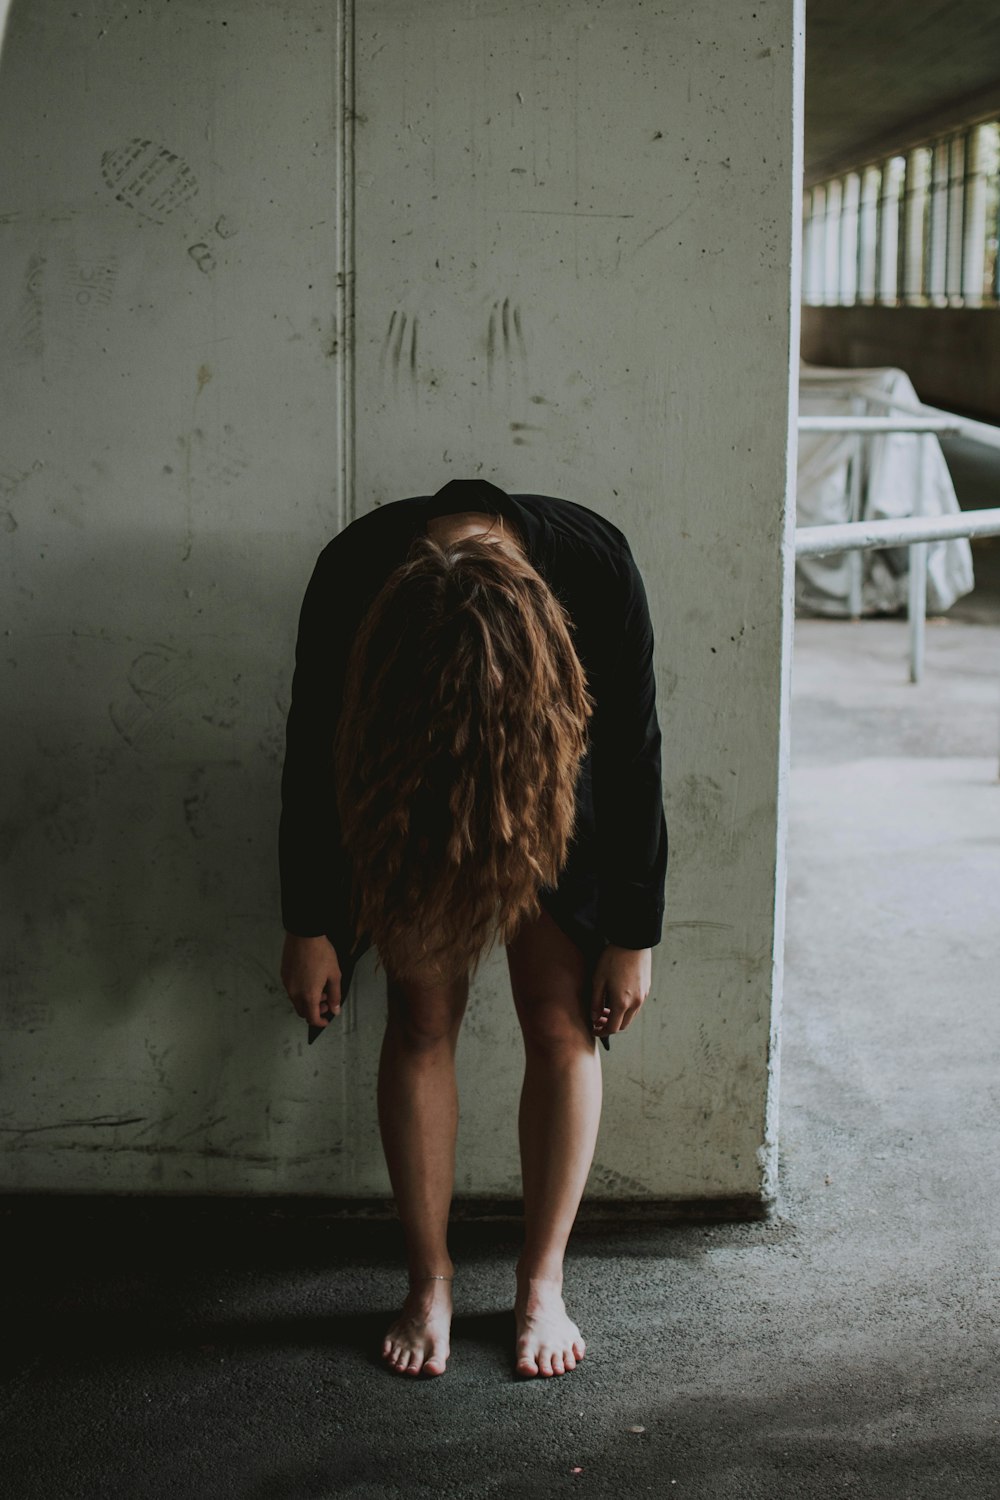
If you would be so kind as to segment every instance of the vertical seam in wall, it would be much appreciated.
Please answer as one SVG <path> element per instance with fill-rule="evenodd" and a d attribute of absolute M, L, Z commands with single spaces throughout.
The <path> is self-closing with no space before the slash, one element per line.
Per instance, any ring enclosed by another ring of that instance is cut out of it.
<path fill-rule="evenodd" d="M 801 296 L 802 200 L 806 0 L 792 0 L 792 151 L 791 156 L 790 247 L 788 375 L 786 415 L 785 484 L 781 561 L 781 634 L 776 822 L 776 843 L 771 1004 L 763 1141 L 760 1156 L 762 1202 L 771 1207 L 778 1205 L 780 1071 L 787 889 L 787 848 L 790 784 L 791 683 L 794 639 L 794 602 Z"/>
<path fill-rule="evenodd" d="M 339 0 L 336 27 L 336 61 L 339 102 L 336 199 L 336 250 L 337 326 L 339 330 L 336 394 L 336 418 L 339 464 L 337 506 L 339 527 L 343 528 L 356 517 L 355 464 L 356 365 L 355 358 L 355 168 L 354 145 L 355 103 L 355 31 L 354 0 Z"/>
<path fill-rule="evenodd" d="M 336 188 L 336 268 L 338 348 L 336 363 L 336 421 L 339 470 L 337 504 L 338 522 L 341 529 L 357 517 L 355 437 L 356 395 L 355 314 L 355 21 L 354 0 L 338 0 L 336 26 L 336 85 L 339 107 L 335 116 L 337 177 Z M 345 1190 L 350 1193 L 355 1189 L 359 1154 L 346 1149 L 352 1133 L 350 1076 L 351 1056 L 349 1049 L 340 1049 L 339 1106 L 339 1145 L 347 1170 Z M 348 1007 L 342 1024 L 350 1031 L 356 1031 L 359 976 L 354 977 L 355 999 Z"/>

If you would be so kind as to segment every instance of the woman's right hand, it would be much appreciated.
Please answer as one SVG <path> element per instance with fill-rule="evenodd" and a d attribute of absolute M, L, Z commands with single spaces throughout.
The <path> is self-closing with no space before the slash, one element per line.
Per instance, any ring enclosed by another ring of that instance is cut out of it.
<path fill-rule="evenodd" d="M 341 1008 L 341 970 L 335 949 L 326 936 L 304 937 L 286 933 L 281 962 L 281 979 L 291 1002 L 298 1015 L 315 1027 L 324 1028 L 330 1019 L 339 1015 Z"/>

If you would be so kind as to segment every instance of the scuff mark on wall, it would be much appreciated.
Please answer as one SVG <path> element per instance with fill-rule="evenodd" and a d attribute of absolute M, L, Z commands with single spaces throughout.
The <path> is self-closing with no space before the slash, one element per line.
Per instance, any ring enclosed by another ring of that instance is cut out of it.
<path fill-rule="evenodd" d="M 119 271 L 118 257 L 112 255 L 98 259 L 83 259 L 73 256 L 68 264 L 64 290 L 71 303 L 73 321 L 78 327 L 86 324 L 99 312 L 108 307 L 112 300 Z"/>
<path fill-rule="evenodd" d="M 204 809 L 206 768 L 201 766 L 195 769 L 191 777 L 190 788 L 182 800 L 185 823 L 191 836 L 196 839 L 204 838 L 204 829 L 202 823 L 202 814 Z"/>
<path fill-rule="evenodd" d="M 198 182 L 192 170 L 180 155 L 148 139 L 133 138 L 123 145 L 104 151 L 101 160 L 101 172 L 107 186 L 114 192 L 116 200 L 134 209 L 139 214 L 157 224 L 163 224 L 169 216 L 198 193 Z"/>
<path fill-rule="evenodd" d="M 223 214 L 219 216 L 209 230 L 205 231 L 204 238 L 188 246 L 187 253 L 202 274 L 209 274 L 217 268 L 216 252 L 218 248 L 214 243 L 213 236 L 224 241 L 235 237 L 239 231 L 237 226 Z"/>
<path fill-rule="evenodd" d="M 5 340 L 14 363 L 26 364 L 50 355 L 53 361 L 52 369 L 62 369 L 70 363 L 80 338 L 90 326 L 98 322 L 112 303 L 119 272 L 119 261 L 116 255 L 87 256 L 78 254 L 70 244 L 51 236 L 45 250 L 33 252 L 28 261 L 17 307 L 5 328 Z"/>
<path fill-rule="evenodd" d="M 157 1081 L 162 1087 L 170 1088 L 165 1063 L 168 1056 L 173 1051 L 173 1047 L 169 1045 L 165 1047 L 159 1048 L 147 1037 L 144 1042 L 145 1051 L 156 1074 Z"/>
<path fill-rule="evenodd" d="M 46 1124 L 32 1125 L 0 1125 L 0 1133 L 11 1135 L 24 1136 L 65 1129 L 98 1128 L 115 1128 L 145 1122 L 146 1116 L 98 1116 L 90 1118 L 73 1119 Z M 103 1145 L 98 1149 L 107 1149 Z"/>
<path fill-rule="evenodd" d="M 696 197 L 692 196 L 685 203 L 666 223 L 659 225 L 645 236 L 629 253 L 629 258 L 633 259 L 643 249 L 661 234 L 671 229 L 688 211 L 696 201 Z"/>
<path fill-rule="evenodd" d="M 140 752 L 162 729 L 164 719 L 169 717 L 177 700 L 197 683 L 189 654 L 163 644 L 141 652 L 131 663 L 126 675 L 127 694 L 108 705 L 109 717 L 116 732 L 130 749 Z"/>
<path fill-rule="evenodd" d="M 527 348 L 523 329 L 521 309 L 508 295 L 501 300 L 493 300 L 489 313 L 486 342 L 487 387 L 492 391 L 498 372 L 502 372 L 509 383 L 518 375 L 527 381 Z"/>
<path fill-rule="evenodd" d="M 26 469 L 16 469 L 0 470 L 0 497 L 6 500 L 12 499 L 22 485 L 36 473 L 44 468 L 44 461 L 37 459 Z M 18 530 L 18 521 L 13 509 L 7 506 L 0 506 L 0 523 L 5 531 L 11 534 Z"/>
<path fill-rule="evenodd" d="M 29 258 L 23 281 L 17 310 L 7 329 L 6 342 L 12 357 L 20 362 L 40 358 L 44 351 L 43 318 L 43 287 L 46 263 L 46 257 L 39 251 L 34 251 Z"/>
<path fill-rule="evenodd" d="M 390 371 L 393 390 L 397 392 L 400 372 L 405 364 L 412 382 L 416 382 L 418 362 L 418 335 L 419 321 L 416 315 L 411 316 L 399 308 L 392 311 L 380 354 L 380 375 L 384 383 L 388 366 Z"/>

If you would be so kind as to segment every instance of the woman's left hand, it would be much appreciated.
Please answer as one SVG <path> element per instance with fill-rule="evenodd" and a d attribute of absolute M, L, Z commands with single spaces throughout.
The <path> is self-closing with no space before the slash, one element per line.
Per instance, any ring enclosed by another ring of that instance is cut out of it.
<path fill-rule="evenodd" d="M 592 1020 L 595 1037 L 608 1036 L 624 1030 L 631 1024 L 649 993 L 651 984 L 652 952 L 650 948 L 639 950 L 607 945 L 598 959 L 594 974 L 592 996 Z"/>

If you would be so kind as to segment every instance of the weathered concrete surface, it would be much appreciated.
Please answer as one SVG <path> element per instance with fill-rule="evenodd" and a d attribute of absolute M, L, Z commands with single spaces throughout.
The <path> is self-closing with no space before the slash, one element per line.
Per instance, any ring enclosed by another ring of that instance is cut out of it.
<path fill-rule="evenodd" d="M 927 681 L 907 686 L 904 623 L 799 621 L 794 676 L 794 765 L 779 1214 L 768 1224 L 577 1231 L 568 1272 L 568 1299 L 590 1343 L 586 1362 L 564 1379 L 519 1383 L 510 1377 L 512 1265 L 518 1244 L 509 1225 L 465 1225 L 453 1232 L 458 1310 L 451 1370 L 439 1381 L 407 1381 L 383 1373 L 373 1355 L 401 1290 L 395 1229 L 334 1223 L 319 1212 L 217 1203 L 29 1204 L 9 1211 L 2 1228 L 20 1263 L 5 1283 L 26 1330 L 5 1414 L 5 1478 L 18 1500 L 227 1500 L 370 1500 L 406 1496 L 675 1495 L 707 1500 L 809 1500 L 848 1493 L 872 1500 L 986 1500 L 997 1493 L 1000 1224 L 996 892 L 1000 886 L 1000 786 L 995 781 L 998 629 L 945 625 L 928 629 Z"/>
<path fill-rule="evenodd" d="M 0 458 L 0 591 L 8 609 L 1 682 L 17 708 L 7 727 L 1 916 L 11 1002 L 2 1019 L 4 1187 L 18 1191 L 383 1195 L 388 1189 L 373 1087 L 384 1023 L 385 981 L 366 954 L 341 1024 L 311 1051 L 276 978 L 280 945 L 275 839 L 283 727 L 298 606 L 316 554 L 343 523 L 389 498 L 433 491 L 455 476 L 483 475 L 507 489 L 566 495 L 610 516 L 628 534 L 647 580 L 655 631 L 672 861 L 665 940 L 654 952 L 654 997 L 637 1026 L 640 1048 L 612 1051 L 593 1189 L 605 1198 L 740 1198 L 757 1207 L 771 1196 L 783 881 L 789 457 L 798 345 L 802 0 L 735 9 L 729 0 L 518 1 L 181 0 L 126 7 L 108 0 L 23 0 L 12 12 L 0 77 L 4 454 Z M 516 1200 L 521 1185 L 514 1128 L 522 1052 L 502 952 L 477 974 L 458 1057 L 465 1113 L 458 1148 L 458 1192 Z M 698 1068 L 713 1073 L 709 1098 L 690 1084 Z"/>

